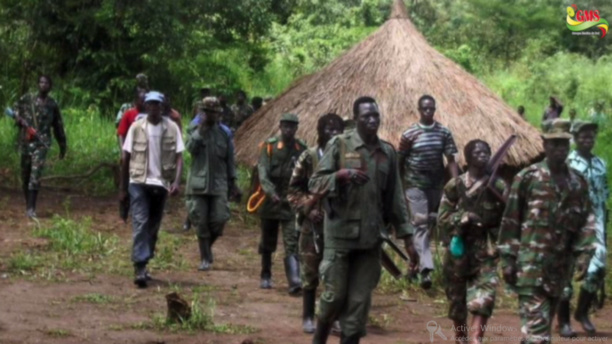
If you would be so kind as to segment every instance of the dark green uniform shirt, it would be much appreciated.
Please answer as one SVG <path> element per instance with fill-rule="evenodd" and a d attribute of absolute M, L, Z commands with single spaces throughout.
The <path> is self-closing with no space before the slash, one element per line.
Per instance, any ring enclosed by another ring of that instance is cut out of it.
<path fill-rule="evenodd" d="M 260 218 L 268 219 L 289 220 L 293 219 L 294 214 L 287 199 L 288 188 L 293 169 L 300 154 L 308 148 L 301 140 L 296 139 L 294 144 L 290 146 L 286 146 L 283 141 L 275 137 L 268 140 L 263 144 L 258 162 L 258 170 L 259 178 L 262 189 L 266 195 L 264 202 L 259 211 Z M 272 200 L 273 195 L 277 195 L 282 201 L 276 204 Z"/>
<path fill-rule="evenodd" d="M 332 215 L 326 214 L 324 226 L 325 249 L 371 249 L 381 244 L 381 233 L 389 223 L 394 225 L 397 237 L 404 237 L 413 233 L 413 229 L 409 223 L 409 219 L 400 179 L 396 152 L 391 144 L 379 140 L 372 150 L 367 148 L 357 131 L 350 131 L 335 137 L 328 143 L 324 154 L 309 183 L 309 189 L 312 194 L 325 195 L 329 198 Z M 336 179 L 336 172 L 343 168 L 359 169 L 367 173 L 370 179 L 366 184 L 360 186 L 352 183 L 341 185 Z"/>
<path fill-rule="evenodd" d="M 200 126 L 193 126 L 188 129 L 186 148 L 192 156 L 192 162 L 188 178 L 186 189 L 187 195 L 227 195 L 229 186 L 235 180 L 236 176 L 234 157 L 232 147 L 231 136 L 217 124 L 210 127 Z"/>

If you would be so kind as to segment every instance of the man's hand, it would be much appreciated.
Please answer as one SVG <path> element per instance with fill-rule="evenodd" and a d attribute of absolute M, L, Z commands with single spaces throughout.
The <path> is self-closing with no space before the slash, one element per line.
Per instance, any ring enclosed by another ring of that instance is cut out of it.
<path fill-rule="evenodd" d="M 169 190 L 168 190 L 170 195 L 173 196 L 178 195 L 180 191 L 180 186 L 179 182 L 175 182 L 170 186 Z"/>
<path fill-rule="evenodd" d="M 408 137 L 402 135 L 402 136 L 400 140 L 399 151 L 410 151 L 414 143 L 421 133 L 420 132 L 418 133 Z"/>
<path fill-rule="evenodd" d="M 513 286 L 517 283 L 516 268 L 513 266 L 507 266 L 507 267 L 503 269 L 503 278 L 506 283 L 512 286 Z"/>
<path fill-rule="evenodd" d="M 579 262 L 581 263 L 577 263 L 575 270 L 576 270 L 576 274 L 575 281 L 582 281 L 586 277 L 588 269 L 588 264 L 587 264 L 583 262 Z"/>
<path fill-rule="evenodd" d="M 314 210 L 311 210 L 308 216 L 309 220 L 313 223 L 315 223 L 317 224 L 322 222 L 323 220 L 323 214 L 320 210 L 316 209 L 312 209 Z"/>
<path fill-rule="evenodd" d="M 353 169 L 342 169 L 336 172 L 336 179 L 341 183 L 345 184 L 350 182 L 354 183 L 358 185 L 362 185 L 368 182 L 369 178 L 367 174 L 361 170 Z"/>

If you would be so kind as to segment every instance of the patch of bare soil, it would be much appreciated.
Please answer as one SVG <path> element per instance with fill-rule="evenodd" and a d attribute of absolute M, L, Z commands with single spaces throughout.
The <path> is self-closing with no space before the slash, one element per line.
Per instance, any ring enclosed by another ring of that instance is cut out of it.
<path fill-rule="evenodd" d="M 11 254 L 24 250 L 36 250 L 45 246 L 45 240 L 32 238 L 32 224 L 25 220 L 22 196 L 18 191 L 0 189 L 0 331 L 0 344 L 33 343 L 139 343 L 143 344 L 198 343 L 224 344 L 231 343 L 302 344 L 311 343 L 312 338 L 301 331 L 301 298 L 287 296 L 281 253 L 275 257 L 273 276 L 275 288 L 271 290 L 259 290 L 259 257 L 257 253 L 258 231 L 230 221 L 223 236 L 214 247 L 215 261 L 212 272 L 197 272 L 198 255 L 194 232 L 184 234 L 180 228 L 185 215 L 181 199 L 172 199 L 161 229 L 186 240 L 179 249 L 188 261 L 188 268 L 181 270 L 152 270 L 154 278 L 148 289 L 137 289 L 132 282 L 131 275 L 110 273 L 93 275 L 67 271 L 61 280 L 19 276 L 8 269 L 7 262 Z M 452 343 L 452 323 L 445 317 L 446 307 L 443 294 L 430 297 L 419 291 L 408 292 L 408 300 L 398 294 L 385 294 L 377 290 L 373 299 L 368 334 L 360 343 L 369 344 L 429 343 Z M 116 200 L 109 198 L 98 198 L 43 190 L 39 206 L 42 224 L 48 222 L 53 214 L 68 215 L 72 218 L 92 217 L 94 230 L 117 234 L 127 248 L 131 243 L 131 228 L 118 220 Z M 155 315 L 166 315 L 166 294 L 177 290 L 186 300 L 191 300 L 194 291 L 214 301 L 214 322 L 218 325 L 229 324 L 237 327 L 254 329 L 254 333 L 238 334 L 197 331 L 190 333 L 157 330 L 149 325 Z M 489 322 L 488 342 L 518 343 L 520 339 L 519 317 L 512 309 L 500 309 Z M 612 342 L 611 315 L 607 307 L 595 314 L 594 322 L 600 331 L 596 338 L 580 338 L 572 343 Z M 329 342 L 338 343 L 339 338 L 331 336 Z M 124 260 L 129 262 L 129 254 L 125 252 Z M 430 338 L 428 326 L 435 331 Z M 570 340 L 555 339 L 557 343 Z M 578 324 L 574 324 L 575 330 L 580 330 Z"/>

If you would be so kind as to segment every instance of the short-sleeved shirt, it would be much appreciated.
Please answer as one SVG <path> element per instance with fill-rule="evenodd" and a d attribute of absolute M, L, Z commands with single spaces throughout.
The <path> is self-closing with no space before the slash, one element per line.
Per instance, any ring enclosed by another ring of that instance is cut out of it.
<path fill-rule="evenodd" d="M 405 156 L 402 180 L 405 188 L 417 187 L 423 189 L 441 189 L 444 184 L 444 165 L 443 156 L 452 156 L 458 152 L 452 134 L 449 129 L 438 122 L 434 122 L 431 126 L 425 126 L 419 123 L 415 123 L 402 134 L 403 137 L 412 137 L 415 135 L 419 135 L 414 142 L 410 150 L 406 152 L 399 152 L 400 156 Z"/>
<path fill-rule="evenodd" d="M 140 113 L 137 108 L 131 108 L 125 112 L 119 123 L 119 125 L 117 131 L 117 135 L 121 137 L 125 137 L 127 135 L 128 131 L 133 123 L 136 121 Z"/>
<path fill-rule="evenodd" d="M 161 162 L 161 155 L 162 125 L 162 121 L 156 125 L 147 122 L 148 150 L 147 173 L 145 184 L 150 185 L 164 186 L 162 175 Z M 131 154 L 132 153 L 133 137 L 133 129 L 131 126 L 127 134 L 123 147 L 123 150 Z M 185 148 L 181 134 L 177 135 L 176 154 L 183 152 Z M 174 127 L 175 130 L 180 133 L 178 127 L 173 121 L 167 121 L 168 125 Z M 130 179 L 130 184 L 134 181 Z"/>

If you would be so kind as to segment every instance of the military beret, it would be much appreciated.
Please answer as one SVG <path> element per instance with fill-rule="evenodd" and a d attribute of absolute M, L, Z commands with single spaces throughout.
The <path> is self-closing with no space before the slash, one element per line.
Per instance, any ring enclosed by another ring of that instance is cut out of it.
<path fill-rule="evenodd" d="M 220 103 L 217 97 L 204 97 L 202 101 L 201 106 L 202 110 L 212 112 L 216 112 L 221 113 L 222 111 L 222 107 L 221 109 Z"/>
<path fill-rule="evenodd" d="M 280 122 L 290 122 L 298 124 L 299 122 L 298 116 L 295 114 L 290 113 L 286 113 L 281 116 Z"/>
<path fill-rule="evenodd" d="M 593 122 L 585 121 L 575 121 L 572 125 L 571 129 L 571 133 L 573 134 L 577 134 L 582 131 L 585 130 L 593 130 L 597 131 L 598 129 L 598 124 Z"/>
<path fill-rule="evenodd" d="M 571 121 L 564 119 L 555 119 L 549 125 L 545 126 L 544 130 L 541 136 L 544 139 L 565 139 L 569 140 L 573 137 L 570 133 Z"/>

